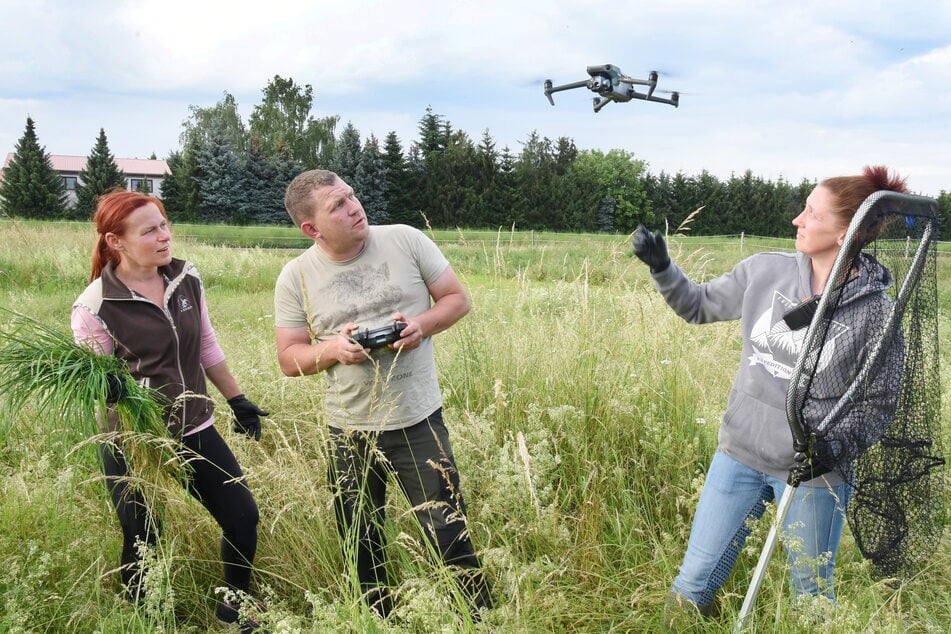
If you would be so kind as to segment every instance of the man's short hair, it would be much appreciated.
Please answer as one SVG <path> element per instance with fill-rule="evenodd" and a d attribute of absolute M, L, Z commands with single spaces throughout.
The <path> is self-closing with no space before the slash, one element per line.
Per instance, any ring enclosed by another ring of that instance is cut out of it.
<path fill-rule="evenodd" d="M 288 185 L 284 199 L 284 205 L 291 218 L 299 228 L 303 222 L 314 219 L 314 200 L 312 194 L 315 189 L 334 184 L 339 177 L 332 171 L 320 169 L 315 169 L 301 173 Z"/>

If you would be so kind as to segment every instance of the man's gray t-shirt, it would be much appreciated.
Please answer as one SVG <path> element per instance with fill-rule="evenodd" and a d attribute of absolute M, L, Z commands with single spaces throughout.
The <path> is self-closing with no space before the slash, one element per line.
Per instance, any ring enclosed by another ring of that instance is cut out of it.
<path fill-rule="evenodd" d="M 370 226 L 366 246 L 360 254 L 347 261 L 334 261 L 326 257 L 316 244 L 284 266 L 275 286 L 275 326 L 283 328 L 309 327 L 313 341 L 331 340 L 349 321 L 370 329 L 389 324 L 394 311 L 413 318 L 431 307 L 429 288 L 449 267 L 449 263 L 434 243 L 419 230 L 405 225 Z M 399 429 L 418 423 L 442 405 L 437 377 L 432 337 L 425 337 L 418 349 L 399 353 L 387 347 L 372 351 L 367 361 L 354 365 L 335 364 L 327 369 L 328 385 L 326 404 L 329 424 L 334 427 L 377 431 Z"/>

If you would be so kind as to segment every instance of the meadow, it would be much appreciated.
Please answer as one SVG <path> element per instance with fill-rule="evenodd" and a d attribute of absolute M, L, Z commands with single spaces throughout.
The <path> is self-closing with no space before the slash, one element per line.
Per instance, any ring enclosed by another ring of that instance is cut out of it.
<path fill-rule="evenodd" d="M 297 242 L 282 249 L 224 246 L 228 242 L 180 227 L 174 253 L 195 262 L 202 274 L 218 338 L 247 396 L 269 411 L 260 444 L 234 434 L 224 420 L 217 426 L 236 453 L 261 510 L 256 585 L 274 632 L 660 632 L 665 595 L 679 565 L 741 348 L 737 323 L 691 326 L 674 315 L 652 287 L 646 267 L 631 257 L 628 236 L 558 236 L 504 232 L 440 232 L 435 236 L 474 299 L 471 315 L 435 339 L 446 413 L 468 506 L 470 535 L 493 583 L 497 607 L 476 624 L 458 612 L 450 578 L 433 559 L 404 499 L 392 494 L 388 511 L 392 576 L 399 584 L 401 605 L 386 622 L 373 617 L 351 590 L 341 557 L 325 475 L 327 434 L 323 411 L 324 377 L 288 378 L 279 373 L 273 341 L 272 288 L 281 266 L 301 249 Z M 214 623 L 220 533 L 210 516 L 173 481 L 160 487 L 166 533 L 150 560 L 149 600 L 137 607 L 121 599 L 117 567 L 121 538 L 90 446 L 80 446 L 56 421 L 29 407 L 12 413 L 0 403 L 0 632 L 226 632 Z M 945 633 L 951 622 L 951 552 L 947 530 L 929 566 L 912 579 L 875 580 L 846 529 L 836 568 L 838 606 L 820 626 L 824 632 Z M 87 281 L 93 231 L 86 225 L 7 222 L 0 223 L 0 305 L 67 331 L 69 308 Z M 756 250 L 793 248 L 787 240 L 738 239 L 672 238 L 671 256 L 696 280 L 709 279 Z M 791 609 L 784 559 L 778 552 L 772 559 L 748 631 L 786 633 L 815 631 L 816 625 Z M 718 617 L 686 626 L 689 632 L 731 632 L 769 525 L 766 518 L 757 526 L 720 598 Z M 951 335 L 951 257 L 939 257 L 941 342 Z M 945 344 L 940 350 L 944 447 L 951 447 L 951 353 Z"/>

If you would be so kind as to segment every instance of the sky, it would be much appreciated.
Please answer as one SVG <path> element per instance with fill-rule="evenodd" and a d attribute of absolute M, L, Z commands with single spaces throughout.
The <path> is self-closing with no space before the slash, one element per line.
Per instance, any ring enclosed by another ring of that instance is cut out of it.
<path fill-rule="evenodd" d="M 365 138 L 396 132 L 405 149 L 418 138 L 418 123 L 428 108 L 478 143 L 487 130 L 497 146 L 518 153 L 532 132 L 552 140 L 568 136 L 580 149 L 629 152 L 653 173 L 696 175 L 705 170 L 723 180 L 747 171 L 769 180 L 802 181 L 860 172 L 864 165 L 887 165 L 907 177 L 911 191 L 934 197 L 951 187 L 951 1 L 919 0 L 913 3 L 872 0 L 672 0 L 398 1 L 191 0 L 135 1 L 0 0 L 0 156 L 13 151 L 32 116 L 40 142 L 50 154 L 87 155 L 103 127 L 114 156 L 128 158 L 164 157 L 181 146 L 179 136 L 192 106 L 211 107 L 230 92 L 246 122 L 269 80 L 276 74 L 315 89 L 313 117 L 339 116 L 338 133 L 349 121 Z M 556 93 L 551 107 L 542 92 L 545 78 L 557 85 L 588 79 L 587 66 L 613 64 L 631 77 L 646 78 L 653 69 L 660 74 L 657 90 L 680 91 L 680 107 L 635 100 L 609 104 L 596 114 L 587 88 Z"/>

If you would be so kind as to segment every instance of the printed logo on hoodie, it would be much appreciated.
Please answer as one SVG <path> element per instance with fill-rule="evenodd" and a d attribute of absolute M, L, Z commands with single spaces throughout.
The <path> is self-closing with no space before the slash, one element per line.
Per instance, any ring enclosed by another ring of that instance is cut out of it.
<path fill-rule="evenodd" d="M 791 330 L 782 318 L 790 309 L 798 305 L 797 301 L 791 300 L 778 291 L 774 291 L 772 305 L 755 322 L 750 333 L 751 346 L 754 352 L 748 359 L 751 366 L 760 365 L 773 376 L 782 379 L 790 379 L 808 329 Z M 835 353 L 836 345 L 835 340 L 848 328 L 839 322 L 831 321 L 826 344 L 818 363 L 817 372 L 821 372 L 828 364 Z"/>

